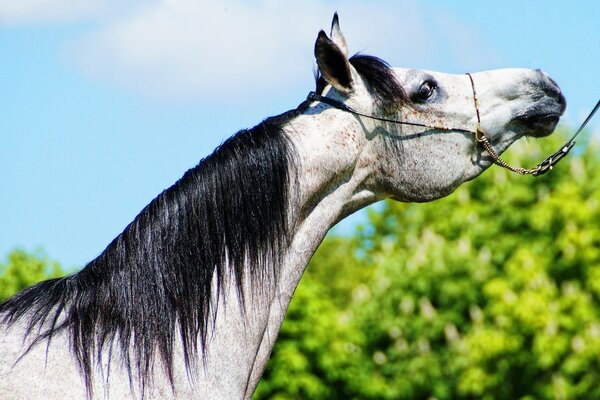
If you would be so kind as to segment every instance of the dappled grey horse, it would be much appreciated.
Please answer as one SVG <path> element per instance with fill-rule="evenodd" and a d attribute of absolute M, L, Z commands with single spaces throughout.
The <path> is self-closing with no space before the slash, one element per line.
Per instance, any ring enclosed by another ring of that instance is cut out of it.
<path fill-rule="evenodd" d="M 238 132 L 151 202 L 97 258 L 74 275 L 42 282 L 19 293 L 0 306 L 0 399 L 166 399 L 171 398 L 250 399 L 268 360 L 290 300 L 314 251 L 332 226 L 346 216 L 385 197 L 407 202 L 423 202 L 442 198 L 489 167 L 504 150 L 520 137 L 550 135 L 566 105 L 558 86 L 540 70 L 506 69 L 461 75 L 392 68 L 378 58 L 364 55 L 348 56 L 347 45 L 335 15 L 330 36 L 321 31 L 314 46 L 318 72 L 315 91 L 295 109 L 267 119 L 254 128 Z"/>

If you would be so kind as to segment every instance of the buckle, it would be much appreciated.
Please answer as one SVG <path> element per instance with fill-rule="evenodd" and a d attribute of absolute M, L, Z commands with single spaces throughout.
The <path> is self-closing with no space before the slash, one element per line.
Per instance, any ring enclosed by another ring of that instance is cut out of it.
<path fill-rule="evenodd" d="M 533 176 L 539 176 L 544 174 L 551 170 L 556 164 L 568 154 L 575 144 L 575 140 L 567 143 L 557 151 L 549 156 L 537 165 L 532 173 Z"/>

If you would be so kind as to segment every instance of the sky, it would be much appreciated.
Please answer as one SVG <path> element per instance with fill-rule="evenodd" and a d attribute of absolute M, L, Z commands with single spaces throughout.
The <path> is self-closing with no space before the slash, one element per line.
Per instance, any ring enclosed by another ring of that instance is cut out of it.
<path fill-rule="evenodd" d="M 79 268 L 97 256 L 150 201 L 236 131 L 258 124 L 262 119 L 296 107 L 313 87 L 313 44 L 320 28 L 328 31 L 333 13 L 337 11 L 351 53 L 361 52 L 378 56 L 395 66 L 459 73 L 507 67 L 541 68 L 558 82 L 569 103 L 562 124 L 576 128 L 600 97 L 600 1 L 560 1 L 367 1 L 185 0 L 0 0 L 0 261 L 14 248 L 43 252 L 69 270 Z M 365 216 L 360 213 L 336 229 L 344 233 Z M 591 124 L 591 134 L 597 135 L 600 128 L 600 117 Z"/>

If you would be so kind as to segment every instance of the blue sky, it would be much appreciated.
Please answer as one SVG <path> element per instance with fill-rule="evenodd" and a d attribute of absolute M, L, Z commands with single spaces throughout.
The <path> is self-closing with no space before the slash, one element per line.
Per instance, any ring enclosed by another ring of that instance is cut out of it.
<path fill-rule="evenodd" d="M 95 257 L 151 200 L 235 131 L 254 125 L 266 117 L 297 106 L 313 87 L 313 44 L 319 29 L 328 29 L 333 12 L 337 9 L 351 52 L 361 51 L 381 57 L 393 65 L 457 73 L 505 67 L 543 68 L 560 84 L 569 104 L 563 123 L 575 127 L 600 97 L 600 2 L 596 1 L 382 1 L 271 1 L 132 0 L 125 3 L 114 0 L 0 0 L 0 259 L 16 246 L 31 250 L 40 248 L 67 268 L 78 268 Z M 597 119 L 591 129 L 597 133 L 600 125 Z"/>

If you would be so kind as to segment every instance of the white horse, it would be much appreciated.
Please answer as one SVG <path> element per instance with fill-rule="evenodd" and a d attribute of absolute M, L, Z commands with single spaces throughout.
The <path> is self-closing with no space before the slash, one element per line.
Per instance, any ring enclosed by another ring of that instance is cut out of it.
<path fill-rule="evenodd" d="M 309 260 L 329 229 L 340 219 L 385 197 L 407 202 L 431 201 L 446 196 L 464 182 L 473 179 L 493 163 L 492 157 L 469 132 L 484 134 L 499 155 L 520 137 L 550 135 L 566 105 L 558 86 L 540 70 L 506 69 L 472 74 L 473 86 L 469 76 L 392 68 L 378 58 L 361 55 L 350 57 L 335 15 L 330 36 L 320 31 L 314 48 L 318 70 L 316 93 L 294 110 L 268 119 L 251 129 L 238 132 L 150 203 L 100 256 L 75 275 L 39 283 L 0 305 L 0 399 L 158 399 L 181 398 L 216 399 L 247 399 L 252 396 L 272 350 L 289 303 Z M 380 121 L 376 116 L 403 123 Z M 481 130 L 476 129 L 480 114 Z"/>

